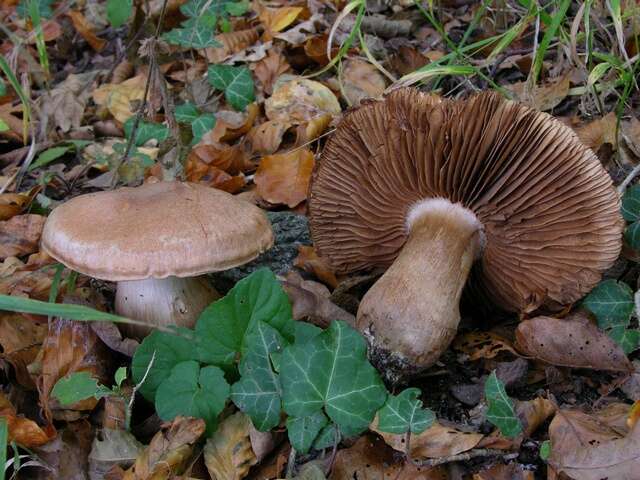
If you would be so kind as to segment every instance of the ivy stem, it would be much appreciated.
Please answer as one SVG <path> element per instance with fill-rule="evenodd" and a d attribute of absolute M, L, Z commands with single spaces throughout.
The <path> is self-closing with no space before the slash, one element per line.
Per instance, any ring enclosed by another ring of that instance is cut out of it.
<path fill-rule="evenodd" d="M 338 426 L 336 423 L 335 427 L 334 442 L 331 455 L 325 472 L 325 476 L 328 477 L 333 467 L 336 458 L 337 452 L 337 448 L 339 443 L 340 435 L 340 431 Z"/>
<path fill-rule="evenodd" d="M 292 445 L 290 452 L 287 464 L 287 468 L 285 478 L 287 479 L 291 479 L 293 475 L 294 471 L 295 464 L 296 452 L 295 448 L 294 449 Z"/>

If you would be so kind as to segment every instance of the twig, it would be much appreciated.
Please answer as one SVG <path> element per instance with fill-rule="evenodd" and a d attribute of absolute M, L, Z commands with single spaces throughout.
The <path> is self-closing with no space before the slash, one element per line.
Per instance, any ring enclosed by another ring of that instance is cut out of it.
<path fill-rule="evenodd" d="M 499 456 L 506 460 L 511 460 L 518 457 L 520 453 L 507 452 L 497 449 L 476 449 L 463 453 L 442 457 L 412 462 L 419 467 L 431 467 L 453 462 L 463 461 L 467 461 L 474 458 L 483 457 Z"/>
<path fill-rule="evenodd" d="M 143 385 L 152 367 L 155 360 L 156 351 L 154 350 L 152 356 L 144 374 L 141 380 L 134 387 L 131 394 L 125 413 L 125 430 L 129 431 L 130 427 L 130 423 L 135 396 L 140 387 Z"/>

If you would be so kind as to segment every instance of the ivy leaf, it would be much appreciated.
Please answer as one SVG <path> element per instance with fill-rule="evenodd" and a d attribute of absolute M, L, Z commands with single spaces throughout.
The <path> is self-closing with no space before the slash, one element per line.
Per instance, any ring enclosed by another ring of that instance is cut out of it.
<path fill-rule="evenodd" d="M 625 229 L 624 236 L 625 241 L 632 249 L 636 250 L 640 250 L 640 221 L 636 221 L 630 225 Z"/>
<path fill-rule="evenodd" d="M 490 423 L 499 428 L 502 434 L 509 438 L 516 438 L 522 431 L 522 425 L 516 414 L 513 401 L 507 395 L 503 383 L 498 379 L 494 370 L 488 378 L 485 384 L 485 396 L 488 404 L 487 419 Z"/>
<path fill-rule="evenodd" d="M 214 29 L 203 22 L 197 21 L 190 24 L 186 27 L 176 28 L 162 35 L 164 40 L 171 44 L 182 46 L 188 48 L 202 49 L 211 47 L 214 48 L 222 46 L 214 37 Z"/>
<path fill-rule="evenodd" d="M 115 29 L 125 24 L 130 17 L 133 9 L 133 0 L 107 0 L 106 9 L 108 21 Z"/>
<path fill-rule="evenodd" d="M 117 387 L 121 387 L 122 384 L 127 377 L 127 368 L 123 366 L 124 367 L 119 367 L 116 371 L 114 375 L 114 379 Z"/>
<path fill-rule="evenodd" d="M 196 361 L 190 360 L 178 364 L 172 369 L 171 373 L 158 387 L 155 402 L 157 413 L 162 420 L 169 421 L 180 415 L 202 418 L 207 423 L 207 435 L 213 433 L 217 426 L 217 418 L 224 408 L 229 394 L 229 386 L 224 377 L 223 371 L 213 366 L 208 366 L 201 369 Z"/>
<path fill-rule="evenodd" d="M 213 129 L 216 123 L 216 118 L 213 114 L 209 113 L 203 113 L 196 118 L 191 124 L 191 126 L 193 137 L 193 142 L 194 144 L 199 142 L 204 134 Z"/>
<path fill-rule="evenodd" d="M 211 85 L 217 89 L 224 91 L 226 101 L 237 110 L 244 110 L 247 106 L 255 100 L 254 83 L 249 68 L 245 66 L 241 66 L 237 67 L 228 65 L 219 65 L 210 65 L 208 69 L 208 78 Z"/>
<path fill-rule="evenodd" d="M 248 11 L 249 7 L 249 0 L 242 0 L 237 2 L 225 2 L 225 11 L 229 14 L 233 16 L 239 16 L 243 15 Z"/>
<path fill-rule="evenodd" d="M 29 17 L 29 2 L 34 1 L 37 3 L 37 8 L 41 17 L 45 18 L 49 18 L 53 16 L 53 11 L 51 7 L 54 0 L 21 0 L 16 8 L 16 12 L 20 17 L 25 18 Z"/>
<path fill-rule="evenodd" d="M 329 328 L 312 338 L 308 342 L 287 347 L 283 353 L 280 367 L 284 410 L 292 417 L 303 417 L 311 415 L 324 409 L 329 418 L 336 423 L 342 433 L 346 436 L 356 435 L 367 429 L 377 411 L 385 402 L 387 393 L 378 373 L 367 360 L 365 341 L 359 333 L 342 321 L 334 321 Z"/>
<path fill-rule="evenodd" d="M 322 333 L 322 329 L 312 324 L 304 322 L 297 322 L 295 325 L 295 344 L 301 344 L 305 343 L 321 333 Z"/>
<path fill-rule="evenodd" d="M 623 326 L 615 326 L 608 333 L 611 338 L 621 347 L 625 354 L 629 354 L 638 348 L 640 340 L 640 331 L 635 329 L 628 329 Z"/>
<path fill-rule="evenodd" d="M 640 219 L 640 185 L 634 185 L 626 190 L 622 198 L 622 203 L 621 211 L 625 220 L 629 222 L 634 222 Z"/>
<path fill-rule="evenodd" d="M 136 131 L 134 145 L 140 147 L 150 140 L 154 139 L 161 142 L 167 139 L 169 134 L 169 130 L 167 126 L 155 123 L 143 121 L 141 120 Z M 135 120 L 135 116 L 132 116 L 125 122 L 123 126 L 126 138 L 130 138 Z"/>
<path fill-rule="evenodd" d="M 180 123 L 185 123 L 190 124 L 194 122 L 198 117 L 200 113 L 199 109 L 194 104 L 190 102 L 186 102 L 186 103 L 176 106 L 174 113 L 176 121 Z"/>
<path fill-rule="evenodd" d="M 398 396 L 389 396 L 385 404 L 379 412 L 379 420 L 378 427 L 381 431 L 396 434 L 403 434 L 409 431 L 414 434 L 419 434 L 426 430 L 433 422 L 435 418 L 434 413 L 430 410 L 422 408 L 422 402 L 419 398 L 421 391 L 416 388 L 409 388 L 402 391 Z"/>
<path fill-rule="evenodd" d="M 331 447 L 338 444 L 341 440 L 341 436 L 339 431 L 334 423 L 330 423 L 321 430 L 313 444 L 313 449 L 320 450 Z"/>
<path fill-rule="evenodd" d="M 233 365 L 239 353 L 246 353 L 245 335 L 254 329 L 258 321 L 265 322 L 274 328 L 288 341 L 292 341 L 294 325 L 289 299 L 273 273 L 268 268 L 261 268 L 237 283 L 224 298 L 213 303 L 202 312 L 196 324 L 196 333 L 199 339 L 198 346 L 201 361 L 217 365 Z"/>
<path fill-rule="evenodd" d="M 197 359 L 197 352 L 191 340 L 185 337 L 158 331 L 154 331 L 144 339 L 140 346 L 136 350 L 131 364 L 132 378 L 136 384 L 140 384 L 149 368 L 145 381 L 140 386 L 139 390 L 146 399 L 153 402 L 159 385 L 168 377 L 175 365 L 185 361 Z M 194 333 L 186 329 L 180 329 L 184 332 Z M 153 357 L 153 364 L 149 367 Z"/>
<path fill-rule="evenodd" d="M 539 455 L 541 459 L 546 461 L 549 457 L 551 453 L 551 443 L 549 440 L 545 440 L 540 446 Z"/>
<path fill-rule="evenodd" d="M 260 431 L 269 431 L 280 423 L 281 401 L 281 391 L 279 379 L 270 362 L 270 355 L 281 350 L 285 344 L 285 340 L 278 331 L 263 321 L 258 321 L 254 329 L 246 335 L 245 341 L 247 353 L 242 357 L 239 368 L 242 378 L 231 387 L 231 399 L 238 407 L 242 411 L 250 417 L 256 429 Z"/>
<path fill-rule="evenodd" d="M 304 454 L 308 452 L 319 433 L 328 422 L 327 418 L 320 410 L 311 415 L 303 417 L 288 417 L 286 425 L 290 442 L 297 452 Z"/>
<path fill-rule="evenodd" d="M 629 324 L 631 314 L 634 308 L 633 292 L 627 284 L 612 279 L 603 281 L 598 285 L 587 295 L 583 301 L 583 306 L 590 311 L 597 317 L 598 325 L 601 329 L 606 329 L 621 326 L 625 327 Z"/>
<path fill-rule="evenodd" d="M 101 398 L 110 395 L 112 392 L 107 388 L 98 384 L 98 381 L 86 370 L 81 372 L 76 372 L 61 378 L 57 381 L 52 390 L 52 396 L 56 398 L 63 406 L 72 404 L 91 397 Z"/>

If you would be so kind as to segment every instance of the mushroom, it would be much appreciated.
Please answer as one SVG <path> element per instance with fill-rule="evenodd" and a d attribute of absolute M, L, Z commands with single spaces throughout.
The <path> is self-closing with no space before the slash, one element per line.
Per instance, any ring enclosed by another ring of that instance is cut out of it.
<path fill-rule="evenodd" d="M 311 233 L 317 250 L 339 274 L 381 266 L 388 269 L 362 299 L 355 322 L 369 342 L 372 359 L 387 370 L 391 382 L 434 364 L 455 336 L 460 317 L 459 300 L 469 276 L 472 289 L 506 311 L 528 313 L 542 307 L 555 307 L 577 301 L 599 281 L 601 273 L 619 257 L 623 224 L 618 197 L 607 174 L 592 151 L 581 144 L 573 131 L 548 115 L 487 92 L 462 101 L 443 100 L 407 88 L 390 93 L 383 101 L 371 101 L 346 114 L 327 144 L 312 176 L 309 209 Z"/>
<path fill-rule="evenodd" d="M 272 246 L 273 235 L 269 221 L 262 210 L 223 191 L 197 184 L 172 181 L 145 184 L 135 188 L 127 188 L 84 195 L 74 198 L 58 207 L 50 214 L 44 227 L 41 243 L 44 251 L 71 269 L 96 278 L 118 282 L 115 305 L 118 314 L 156 326 L 174 325 L 192 327 L 201 311 L 220 295 L 200 276 L 209 272 L 224 270 L 247 263 Z M 127 333 L 138 337 L 148 333 L 149 328 L 127 328 Z"/>

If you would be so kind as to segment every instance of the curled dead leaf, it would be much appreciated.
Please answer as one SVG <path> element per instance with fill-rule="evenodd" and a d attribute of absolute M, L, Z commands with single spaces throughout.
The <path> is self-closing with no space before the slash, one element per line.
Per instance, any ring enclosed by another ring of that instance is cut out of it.
<path fill-rule="evenodd" d="M 333 288 L 337 286 L 338 282 L 334 273 L 331 269 L 326 259 L 319 256 L 313 246 L 300 245 L 298 248 L 298 255 L 294 261 L 294 266 L 313 274 L 323 282 Z"/>
<path fill-rule="evenodd" d="M 256 169 L 256 164 L 252 162 L 247 152 L 242 144 L 230 146 L 224 145 L 219 146 L 205 144 L 201 144 L 193 148 L 189 155 L 186 168 L 188 176 L 193 175 L 192 170 L 197 167 L 199 161 L 207 166 L 212 166 L 222 170 L 232 175 L 236 175 L 240 173 L 252 171 Z"/>
<path fill-rule="evenodd" d="M 296 78 L 277 84 L 272 96 L 265 101 L 265 113 L 270 120 L 278 120 L 295 124 L 307 122 L 313 118 L 323 114 L 338 115 L 341 111 L 340 104 L 332 91 L 321 83 L 309 79 Z"/>
<path fill-rule="evenodd" d="M 254 178 L 258 193 L 265 200 L 274 204 L 285 204 L 292 208 L 304 201 L 307 197 L 307 191 L 314 165 L 314 155 L 308 148 L 300 148 L 287 153 L 264 156 Z"/>
<path fill-rule="evenodd" d="M 296 128 L 296 141 L 295 146 L 298 147 L 308 144 L 320 137 L 326 130 L 332 120 L 332 116 L 329 114 L 324 114 L 316 117 L 305 123 L 299 124 Z"/>
<path fill-rule="evenodd" d="M 217 167 L 206 163 L 201 160 L 196 156 L 190 155 L 187 161 L 186 170 L 186 179 L 191 182 L 205 184 L 218 189 L 226 191 L 230 193 L 237 193 L 245 186 L 246 180 L 243 174 L 236 175 L 232 175 Z"/>
<path fill-rule="evenodd" d="M 251 144 L 253 153 L 264 155 L 269 155 L 273 154 L 277 151 L 281 144 L 285 133 L 290 127 L 290 124 L 286 122 L 276 121 L 269 120 L 253 128 L 247 135 L 247 139 Z"/>
<path fill-rule="evenodd" d="M 553 365 L 571 367 L 623 372 L 632 371 L 633 367 L 620 347 L 605 333 L 600 330 L 583 314 L 578 313 L 563 319 L 541 316 L 521 322 L 516 331 L 516 339 L 518 347 L 523 353 Z"/>
<path fill-rule="evenodd" d="M 11 256 L 17 256 L 29 254 L 36 252 L 39 247 L 39 242 L 46 217 L 39 215 L 29 214 L 17 215 L 6 221 L 0 221 L 0 259 L 4 259 Z"/>
<path fill-rule="evenodd" d="M 246 112 L 239 112 L 223 110 L 216 113 L 216 123 L 213 129 L 203 135 L 201 140 L 198 145 L 218 145 L 223 142 L 227 142 L 235 140 L 250 131 L 256 119 L 259 112 L 259 108 L 255 103 L 251 103 L 248 107 Z"/>
<path fill-rule="evenodd" d="M 241 412 L 237 412 L 223 420 L 217 430 L 207 441 L 204 450 L 205 463 L 211 477 L 217 479 L 240 480 L 248 474 L 250 468 L 257 463 L 258 459 L 252 449 L 250 436 L 251 422 L 248 416 Z"/>
<path fill-rule="evenodd" d="M 170 423 L 164 424 L 162 430 L 155 435 L 150 443 L 138 457 L 132 467 L 124 473 L 123 480 L 170 480 L 183 473 L 189 463 L 194 452 L 195 444 L 205 432 L 206 426 L 204 420 L 195 418 L 178 416 Z"/>
<path fill-rule="evenodd" d="M 8 428 L 8 442 L 14 441 L 24 447 L 31 448 L 45 444 L 55 437 L 56 431 L 52 424 L 43 428 L 33 421 L 18 415 L 14 407 L 4 393 L 0 392 L 0 416 L 6 419 Z"/>
<path fill-rule="evenodd" d="M 493 332 L 471 332 L 457 337 L 453 344 L 453 348 L 462 352 L 468 355 L 470 360 L 473 361 L 483 358 L 488 359 L 493 358 L 502 352 L 508 352 L 513 354 L 519 356 L 509 340 Z"/>

